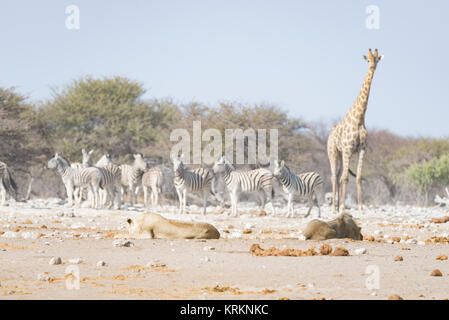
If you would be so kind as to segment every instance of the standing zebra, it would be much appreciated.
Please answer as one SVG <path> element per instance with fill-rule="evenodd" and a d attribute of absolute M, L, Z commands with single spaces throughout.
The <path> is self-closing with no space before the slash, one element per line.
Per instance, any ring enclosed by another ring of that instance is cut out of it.
<path fill-rule="evenodd" d="M 174 171 L 174 183 L 178 196 L 180 205 L 179 208 L 179 212 L 183 214 L 186 210 L 186 198 L 187 192 L 196 193 L 202 193 L 203 203 L 203 209 L 202 214 L 205 215 L 206 211 L 207 197 L 211 190 L 212 181 L 215 176 L 211 170 L 204 168 L 198 168 L 191 170 L 186 170 L 181 159 L 183 157 L 172 156 L 173 167 Z"/>
<path fill-rule="evenodd" d="M 134 197 L 137 203 L 138 186 L 142 184 L 142 176 L 144 172 L 147 168 L 147 164 L 143 158 L 142 154 L 133 154 L 134 159 L 134 163 L 131 165 L 124 164 L 120 166 L 121 170 L 122 199 L 126 188 L 128 188 L 129 195 L 130 199 L 130 205 L 133 206 L 134 204 Z"/>
<path fill-rule="evenodd" d="M 299 174 L 298 176 L 291 172 L 284 162 L 275 161 L 274 170 L 274 175 L 278 180 L 282 186 L 283 191 L 288 194 L 288 208 L 287 217 L 292 216 L 293 218 L 293 197 L 296 192 L 301 196 L 308 196 L 309 209 L 305 217 L 309 216 L 314 204 L 318 207 L 318 217 L 320 217 L 320 206 L 316 194 L 323 185 L 323 181 L 320 175 L 316 172 L 310 172 Z"/>
<path fill-rule="evenodd" d="M 7 193 L 11 196 L 17 201 L 17 185 L 6 163 L 2 162 L 0 162 L 0 171 L 1 181 L 0 186 L 1 200 L 0 205 L 4 207 L 6 200 L 6 193 Z"/>
<path fill-rule="evenodd" d="M 98 168 L 93 167 L 77 169 L 72 168 L 64 158 L 60 157 L 57 152 L 54 157 L 48 161 L 48 168 L 57 170 L 60 175 L 65 186 L 69 203 L 69 207 L 73 205 L 74 188 L 79 187 L 87 187 L 92 194 L 91 201 L 91 207 L 96 209 L 99 205 L 99 190 L 102 186 L 101 174 Z M 78 206 L 81 198 L 75 198 L 77 204 Z"/>
<path fill-rule="evenodd" d="M 216 161 L 213 167 L 214 173 L 222 175 L 231 198 L 232 210 L 232 216 L 238 216 L 237 204 L 241 193 L 258 193 L 261 201 L 261 209 L 263 209 L 265 204 L 265 196 L 272 207 L 272 213 L 275 214 L 275 209 L 272 201 L 273 183 L 273 176 L 269 170 L 262 168 L 246 171 L 236 171 L 233 165 L 223 156 L 218 160 Z"/>
<path fill-rule="evenodd" d="M 143 174 L 142 179 L 142 186 L 144 193 L 144 205 L 148 207 L 148 191 L 150 191 L 151 205 L 158 205 L 159 199 L 159 195 L 162 191 L 162 187 L 164 180 L 162 169 L 159 167 L 153 167 Z"/>
<path fill-rule="evenodd" d="M 100 197 L 99 201 L 100 201 L 102 207 L 105 206 L 109 209 L 114 206 L 114 200 L 116 197 L 116 190 L 118 197 L 118 207 L 120 210 L 121 204 L 120 189 L 121 177 L 121 171 L 119 167 L 109 163 L 105 165 L 101 165 L 102 161 L 98 163 L 94 166 L 91 157 L 93 150 L 88 153 L 82 148 L 83 159 L 82 163 L 83 167 L 94 167 L 98 168 L 101 174 L 102 183 L 101 181 L 102 188 L 99 193 Z"/>

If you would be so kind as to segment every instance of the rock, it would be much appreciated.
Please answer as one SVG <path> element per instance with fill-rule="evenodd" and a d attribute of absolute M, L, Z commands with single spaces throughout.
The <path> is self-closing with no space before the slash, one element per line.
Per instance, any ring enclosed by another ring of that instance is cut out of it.
<path fill-rule="evenodd" d="M 19 234 L 18 232 L 8 231 L 6 231 L 2 236 L 2 237 L 7 238 L 17 238 Z"/>
<path fill-rule="evenodd" d="M 204 257 L 203 261 L 205 262 L 209 262 L 212 260 L 210 258 L 206 256 L 207 257 Z"/>
<path fill-rule="evenodd" d="M 440 260 L 440 261 L 444 260 L 448 260 L 448 256 L 443 254 L 444 255 L 440 255 L 436 257 L 436 260 Z"/>
<path fill-rule="evenodd" d="M 58 265 L 62 263 L 62 259 L 59 257 L 52 257 L 49 262 L 50 265 Z"/>
<path fill-rule="evenodd" d="M 442 277 L 442 274 L 440 270 L 437 269 L 433 270 L 430 274 L 430 276 Z"/>
<path fill-rule="evenodd" d="M 415 239 L 409 239 L 405 242 L 408 244 L 417 244 L 418 241 Z"/>
<path fill-rule="evenodd" d="M 210 251 L 215 250 L 215 247 L 207 246 L 206 246 L 202 249 L 205 251 Z"/>
<path fill-rule="evenodd" d="M 153 260 L 147 263 L 147 267 L 166 267 L 166 264 L 156 259 L 157 260 Z"/>
<path fill-rule="evenodd" d="M 23 239 L 29 239 L 34 240 L 38 238 L 38 234 L 34 232 L 23 232 L 21 235 Z"/>
<path fill-rule="evenodd" d="M 83 223 L 79 222 L 77 223 L 75 223 L 71 225 L 71 228 L 74 229 L 85 228 L 85 225 Z"/>
<path fill-rule="evenodd" d="M 49 281 L 53 280 L 53 276 L 52 278 L 48 273 L 40 273 L 39 275 L 38 273 L 37 280 L 40 281 Z"/>
<path fill-rule="evenodd" d="M 359 248 L 357 249 L 353 252 L 357 255 L 365 254 L 367 252 L 366 248 Z"/>
<path fill-rule="evenodd" d="M 68 263 L 75 264 L 79 264 L 83 262 L 84 261 L 80 258 L 73 258 L 75 259 L 71 259 L 67 260 L 70 262 Z"/>
<path fill-rule="evenodd" d="M 107 266 L 107 263 L 106 262 L 101 260 L 102 261 L 98 261 L 96 265 L 98 267 Z"/>
<path fill-rule="evenodd" d="M 113 242 L 113 246 L 116 247 L 131 247 L 135 245 L 130 241 L 125 239 L 119 239 L 121 240 L 116 240 Z"/>
<path fill-rule="evenodd" d="M 381 230 L 375 230 L 374 233 L 377 237 L 378 236 L 383 235 L 383 231 Z"/>
<path fill-rule="evenodd" d="M 403 261 L 403 257 L 401 256 L 396 256 L 394 259 L 394 261 Z"/>

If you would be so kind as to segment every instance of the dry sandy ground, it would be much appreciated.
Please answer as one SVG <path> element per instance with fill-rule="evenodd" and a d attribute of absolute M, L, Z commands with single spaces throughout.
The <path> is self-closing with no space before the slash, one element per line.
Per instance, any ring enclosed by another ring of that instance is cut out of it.
<path fill-rule="evenodd" d="M 284 218 L 279 211 L 277 216 L 260 216 L 251 203 L 242 204 L 242 215 L 237 218 L 220 214 L 217 208 L 209 208 L 206 217 L 200 216 L 198 207 L 190 206 L 191 212 L 182 216 L 177 214 L 174 206 L 159 207 L 151 210 L 172 219 L 204 221 L 214 224 L 223 236 L 218 240 L 131 240 L 131 247 L 113 247 L 116 234 L 125 232 L 125 219 L 143 214 L 142 207 L 128 210 L 116 211 L 65 208 L 56 198 L 16 204 L 0 208 L 0 299 L 282 299 L 386 299 L 394 293 L 406 299 L 449 299 L 449 260 L 435 260 L 438 255 L 449 255 L 448 242 L 438 243 L 428 240 L 435 236 L 444 242 L 449 235 L 449 223 L 430 223 L 431 218 L 448 216 L 447 208 L 420 208 L 405 206 L 368 207 L 362 214 L 349 210 L 361 225 L 363 236 L 373 236 L 377 241 L 332 240 L 317 242 L 303 240 L 301 231 L 310 220 L 316 218 L 316 208 L 308 219 L 303 218 L 307 209 L 299 204 L 295 209 L 297 218 Z M 351 256 L 261 257 L 251 255 L 248 248 L 256 242 L 263 248 L 275 247 L 300 249 L 319 248 L 323 243 L 348 249 Z M 69 267 L 79 271 L 79 289 L 71 289 L 77 280 L 65 271 Z M 322 208 L 322 218 L 329 219 L 333 217 L 328 206 Z M 63 264 L 49 265 L 51 257 L 60 257 Z M 440 269 L 442 277 L 429 276 L 434 269 Z M 97 266 L 98 261 L 105 261 L 107 266 Z M 395 261 L 396 256 L 402 256 L 403 261 Z M 357 254 L 364 247 L 367 253 Z"/>

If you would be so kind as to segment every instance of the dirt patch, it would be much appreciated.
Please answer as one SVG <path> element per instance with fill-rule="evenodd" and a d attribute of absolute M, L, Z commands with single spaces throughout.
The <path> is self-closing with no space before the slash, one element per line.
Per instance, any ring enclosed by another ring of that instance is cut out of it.
<path fill-rule="evenodd" d="M 440 218 L 436 218 L 429 220 L 433 223 L 444 223 L 449 222 L 449 216 L 445 216 L 445 217 Z"/>
<path fill-rule="evenodd" d="M 321 256 L 325 255 L 336 256 L 349 256 L 349 253 L 347 249 L 341 247 L 337 247 L 333 251 L 331 246 L 327 244 L 324 244 L 320 247 L 318 253 L 313 246 L 307 250 L 293 249 L 287 248 L 283 249 L 279 249 L 272 247 L 265 249 L 261 248 L 259 244 L 252 244 L 249 251 L 251 255 L 260 256 L 291 256 L 295 257 L 314 256 Z"/>

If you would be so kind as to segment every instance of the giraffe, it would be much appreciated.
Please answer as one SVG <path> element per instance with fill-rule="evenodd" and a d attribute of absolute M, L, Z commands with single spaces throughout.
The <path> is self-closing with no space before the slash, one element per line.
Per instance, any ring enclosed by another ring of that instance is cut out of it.
<path fill-rule="evenodd" d="M 332 192 L 333 196 L 332 203 L 332 212 L 335 213 L 337 205 L 339 208 L 339 213 L 343 213 L 349 172 L 353 175 L 349 168 L 349 163 L 353 154 L 359 152 L 359 157 L 356 175 L 358 209 L 362 212 L 362 197 L 361 178 L 363 162 L 366 150 L 367 136 L 367 131 L 365 127 L 365 117 L 372 80 L 377 64 L 383 57 L 378 55 L 378 50 L 375 48 L 374 55 L 370 48 L 367 56 L 362 56 L 369 64 L 368 72 L 364 80 L 360 93 L 343 120 L 338 124 L 333 127 L 329 135 L 327 146 L 328 155 L 330 163 L 331 171 Z M 342 172 L 339 183 L 337 183 L 337 168 L 340 168 L 339 164 L 342 164 Z M 338 191 L 338 200 L 335 198 Z"/>

